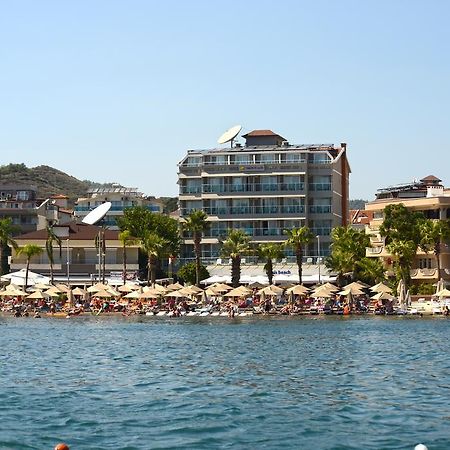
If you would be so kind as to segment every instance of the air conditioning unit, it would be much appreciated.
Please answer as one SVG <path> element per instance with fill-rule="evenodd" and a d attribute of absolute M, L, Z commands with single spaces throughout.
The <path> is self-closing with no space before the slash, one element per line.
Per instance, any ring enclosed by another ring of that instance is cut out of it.
<path fill-rule="evenodd" d="M 289 141 L 284 140 L 283 142 L 282 140 L 281 146 L 285 147 L 289 147 Z"/>

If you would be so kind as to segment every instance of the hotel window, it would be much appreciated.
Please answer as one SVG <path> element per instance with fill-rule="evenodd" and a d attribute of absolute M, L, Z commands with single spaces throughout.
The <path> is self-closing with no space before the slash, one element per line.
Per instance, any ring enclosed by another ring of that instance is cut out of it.
<path fill-rule="evenodd" d="M 278 154 L 268 153 L 264 153 L 256 156 L 258 156 L 258 159 L 261 164 L 271 164 L 278 163 L 279 161 Z"/>
<path fill-rule="evenodd" d="M 253 164 L 253 156 L 248 154 L 242 154 L 238 155 L 234 155 L 232 158 L 234 159 L 234 164 Z"/>
<path fill-rule="evenodd" d="M 420 258 L 419 261 L 419 268 L 422 269 L 431 269 L 433 268 L 432 263 L 432 259 L 430 258 Z"/>
<path fill-rule="evenodd" d="M 297 163 L 304 162 L 305 160 L 305 155 L 302 153 L 286 153 L 284 159 L 286 163 Z"/>
<path fill-rule="evenodd" d="M 18 200 L 23 200 L 21 201 L 27 200 L 29 199 L 29 195 L 28 191 L 17 191 L 16 198 Z"/>
<path fill-rule="evenodd" d="M 191 156 L 190 158 L 189 156 L 183 164 L 183 166 L 200 166 L 201 164 L 202 158 L 200 157 L 195 157 Z"/>

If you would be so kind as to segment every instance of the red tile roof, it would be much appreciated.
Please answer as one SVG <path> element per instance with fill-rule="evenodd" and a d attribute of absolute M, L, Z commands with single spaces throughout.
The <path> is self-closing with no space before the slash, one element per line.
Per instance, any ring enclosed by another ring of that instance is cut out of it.
<path fill-rule="evenodd" d="M 254 130 L 244 135 L 242 136 L 244 137 L 246 137 L 251 136 L 249 137 L 256 136 L 275 136 L 282 137 L 271 130 Z"/>
<path fill-rule="evenodd" d="M 61 194 L 57 194 L 53 195 L 49 198 L 56 199 L 68 199 L 69 197 L 65 195 Z"/>
<path fill-rule="evenodd" d="M 441 182 L 442 180 L 438 178 L 433 175 L 430 175 L 420 180 L 421 181 L 437 181 Z"/>

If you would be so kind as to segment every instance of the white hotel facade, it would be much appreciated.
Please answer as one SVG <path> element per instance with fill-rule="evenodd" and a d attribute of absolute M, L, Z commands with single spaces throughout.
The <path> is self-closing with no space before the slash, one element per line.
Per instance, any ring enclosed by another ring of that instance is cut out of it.
<path fill-rule="evenodd" d="M 207 214 L 210 225 L 202 241 L 202 255 L 205 261 L 211 263 L 220 262 L 220 240 L 224 238 L 230 228 L 241 229 L 251 236 L 253 242 L 283 242 L 286 238 L 284 230 L 307 225 L 318 238 L 304 251 L 308 259 L 317 255 L 324 256 L 329 254 L 331 228 L 346 225 L 348 214 L 349 172 L 346 144 L 297 145 L 289 143 L 286 139 L 270 130 L 255 130 L 243 136 L 246 141 L 245 147 L 238 144 L 231 148 L 218 148 L 202 150 L 189 150 L 178 166 L 179 201 L 181 222 L 193 210 L 202 210 Z M 194 257 L 192 237 L 185 233 L 181 257 L 184 260 Z"/>

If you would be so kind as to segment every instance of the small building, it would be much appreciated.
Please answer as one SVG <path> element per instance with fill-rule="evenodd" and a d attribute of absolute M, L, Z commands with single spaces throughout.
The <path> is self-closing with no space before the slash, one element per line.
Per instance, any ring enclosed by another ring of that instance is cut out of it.
<path fill-rule="evenodd" d="M 383 221 L 385 208 L 389 205 L 402 204 L 409 210 L 421 212 L 426 218 L 436 220 L 445 220 L 450 219 L 450 189 L 445 188 L 438 177 L 431 175 L 420 180 L 379 189 L 375 200 L 365 204 L 365 214 L 372 217 L 364 229 L 370 238 L 371 246 L 366 249 L 366 256 L 381 258 L 388 270 L 392 266 L 393 257 L 386 248 L 384 239 L 381 235 L 379 229 Z M 450 281 L 450 251 L 449 242 L 443 242 L 440 247 L 440 273 L 438 273 L 438 265 L 437 256 L 433 253 L 427 253 L 419 249 L 416 255 L 411 273 L 412 280 L 427 282 L 435 282 L 441 278 Z"/>
<path fill-rule="evenodd" d="M 91 211 L 103 203 L 107 202 L 111 202 L 112 206 L 106 215 L 102 222 L 110 229 L 114 230 L 118 230 L 117 221 L 118 217 L 123 216 L 125 209 L 135 206 L 139 206 L 144 207 L 154 213 L 162 213 L 163 209 L 162 202 L 151 196 L 146 196 L 136 188 L 132 188 L 112 185 L 114 186 L 108 187 L 95 188 L 88 191 L 87 196 L 77 200 L 74 212 L 75 216 L 81 220 Z"/>

